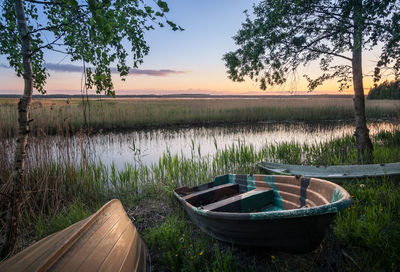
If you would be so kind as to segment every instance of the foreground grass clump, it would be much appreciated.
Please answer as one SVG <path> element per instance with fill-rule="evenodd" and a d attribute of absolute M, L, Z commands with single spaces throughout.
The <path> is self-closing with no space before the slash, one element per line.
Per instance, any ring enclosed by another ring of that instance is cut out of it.
<path fill-rule="evenodd" d="M 351 98 L 322 98 L 318 97 L 302 98 L 282 98 L 233 99 L 229 98 L 219 99 L 185 99 L 183 103 L 181 99 L 118 99 L 90 100 L 90 104 L 84 106 L 80 99 L 37 99 L 32 102 L 32 110 L 31 115 L 34 120 L 30 125 L 31 135 L 67 133 L 74 133 L 86 127 L 96 131 L 138 129 L 165 126 L 192 125 L 213 125 L 243 122 L 274 121 L 302 120 L 306 121 L 354 119 L 353 104 Z M 0 125 L 2 129 L 0 137 L 8 137 L 16 135 L 17 129 L 17 99 L 2 99 L 0 103 Z M 378 101 L 368 100 L 366 104 L 366 113 L 368 118 L 400 118 L 400 101 Z M 83 114 L 85 109 L 87 114 Z"/>
<path fill-rule="evenodd" d="M 217 242 L 201 233 L 197 233 L 183 217 L 182 213 L 179 215 L 169 215 L 164 223 L 145 232 L 144 238 L 148 246 L 155 252 L 153 259 L 156 262 L 162 263 L 168 270 L 175 271 L 238 271 L 238 265 L 237 260 L 233 257 L 231 248 L 222 249 Z"/>
<path fill-rule="evenodd" d="M 37 231 L 37 236 L 40 237 L 45 236 L 58 231 L 62 230 L 71 225 L 90 216 L 92 213 L 86 206 L 86 205 L 78 200 L 73 201 L 68 207 L 66 207 L 61 211 L 49 219 L 46 226 L 43 225 L 43 219 L 38 218 Z"/>
<path fill-rule="evenodd" d="M 259 249 L 255 250 L 233 246 L 218 242 L 207 236 L 191 223 L 171 193 L 178 186 L 192 186 L 211 181 L 214 176 L 229 173 L 259 173 L 256 163 L 263 160 L 278 161 L 287 163 L 325 164 L 356 163 L 356 148 L 353 136 L 322 144 L 300 145 L 295 143 L 269 144 L 258 150 L 242 141 L 218 150 L 215 156 L 200 156 L 199 147 L 193 147 L 192 156 L 174 155 L 167 151 L 156 164 L 149 166 L 141 164 L 129 165 L 119 170 L 112 166 L 108 167 L 100 163 L 93 163 L 85 154 L 85 144 L 79 157 L 70 157 L 65 153 L 55 154 L 63 159 L 58 163 L 52 162 L 52 157 L 37 145 L 29 150 L 25 183 L 26 203 L 23 229 L 34 229 L 32 241 L 83 218 L 94 211 L 111 198 L 120 198 L 148 246 L 149 245 L 154 264 L 162 270 L 182 271 L 265 271 L 289 271 L 298 270 L 317 271 L 321 269 L 339 270 L 343 267 L 349 271 L 367 270 L 398 270 L 400 246 L 399 237 L 399 227 L 400 193 L 398 183 L 386 180 L 380 181 L 372 179 L 364 182 L 344 185 L 354 198 L 354 203 L 351 208 L 339 214 L 331 233 L 318 249 L 309 254 L 297 256 Z M 375 163 L 400 161 L 400 131 L 382 131 L 373 138 Z M 0 174 L 1 188 L 7 188 L 8 177 L 12 168 L 11 162 L 4 157 L 0 157 Z M 13 144 L 5 140 L 0 146 L 0 154 L 12 153 Z M 151 205 L 146 204 L 152 199 Z"/>
<path fill-rule="evenodd" d="M 386 271 L 398 271 L 400 268 L 400 216 L 399 212 L 400 202 L 400 188 L 398 183 L 387 179 L 379 180 L 369 179 L 369 180 L 352 184 L 343 185 L 353 197 L 353 204 L 350 208 L 343 212 L 338 214 L 335 224 L 335 232 L 344 249 L 353 256 L 354 262 L 348 262 L 349 267 L 355 270 L 361 268 L 362 271 L 375 271 L 379 270 Z"/>

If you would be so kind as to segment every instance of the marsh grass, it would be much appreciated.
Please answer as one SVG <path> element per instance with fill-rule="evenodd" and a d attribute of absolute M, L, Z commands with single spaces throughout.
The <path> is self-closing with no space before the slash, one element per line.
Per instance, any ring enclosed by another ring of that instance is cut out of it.
<path fill-rule="evenodd" d="M 359 268 L 363 271 L 367 270 L 372 271 L 382 270 L 383 271 L 398 271 L 400 262 L 400 216 L 399 212 L 400 200 L 400 191 L 398 182 L 387 179 L 380 180 L 368 179 L 368 180 L 351 184 L 346 184 L 345 187 L 352 196 L 354 201 L 352 206 L 345 211 L 338 214 L 335 224 L 335 232 L 343 247 L 354 258 L 354 262 L 348 262 L 349 266 L 353 269 Z"/>
<path fill-rule="evenodd" d="M 234 257 L 230 248 L 220 248 L 219 243 L 195 229 L 186 220 L 181 211 L 174 214 L 167 216 L 166 221 L 158 227 L 151 229 L 145 233 L 144 238 L 148 246 L 153 250 L 157 252 L 153 257 L 154 262 L 162 263 L 165 269 L 172 271 L 239 271 L 239 265 Z"/>
<path fill-rule="evenodd" d="M 43 226 L 45 218 L 44 220 L 39 214 L 39 218 L 37 218 L 37 223 L 38 221 L 36 232 L 37 237 L 43 237 L 55 232 L 59 231 L 81 220 L 86 218 L 92 214 L 91 210 L 83 203 L 79 200 L 74 200 L 69 206 L 63 207 L 63 209 L 52 217 L 46 223 L 47 226 Z"/>
<path fill-rule="evenodd" d="M 211 125 L 238 122 L 249 122 L 293 120 L 309 120 L 307 121 L 353 119 L 354 115 L 352 99 L 346 98 L 289 98 L 231 99 L 118 99 L 91 100 L 85 120 L 83 115 L 84 107 L 79 99 L 37 99 L 32 102 L 32 109 L 31 116 L 34 121 L 31 125 L 32 135 L 64 133 L 76 133 L 87 125 L 93 131 L 138 129 L 164 126 L 197 125 Z M 15 135 L 17 131 L 17 100 L 8 99 L 0 102 L 0 126 L 5 137 L 9 137 Z M 366 104 L 367 118 L 400 118 L 400 101 L 374 101 L 368 100 Z"/>
<path fill-rule="evenodd" d="M 24 189 L 25 195 L 24 211 L 20 218 L 24 229 L 34 229 L 35 239 L 58 230 L 90 214 L 111 198 L 119 198 L 127 208 L 137 205 L 146 198 L 160 197 L 157 205 L 171 205 L 175 207 L 165 220 L 143 230 L 142 234 L 154 257 L 154 261 L 166 269 L 174 271 L 188 270 L 193 271 L 256 271 L 266 268 L 273 271 L 288 271 L 297 269 L 318 270 L 322 263 L 331 263 L 330 259 L 323 262 L 322 253 L 331 247 L 325 243 L 310 255 L 295 256 L 265 251 L 249 253 L 244 249 L 217 242 L 199 231 L 182 212 L 172 195 L 173 189 L 181 185 L 192 186 L 211 181 L 215 175 L 230 173 L 259 173 L 256 163 L 263 160 L 320 165 L 329 164 L 352 163 L 356 162 L 356 147 L 353 137 L 347 137 L 322 144 L 302 145 L 294 143 L 269 144 L 258 150 L 242 141 L 220 149 L 214 156 L 201 155 L 201 146 L 192 145 L 191 156 L 173 155 L 167 150 L 157 163 L 148 166 L 138 163 L 119 170 L 112 165 L 108 167 L 100 162 L 96 163 L 87 155 L 86 138 L 82 134 L 79 152 L 56 154 L 58 163 L 54 162 L 50 143 L 43 146 L 33 143 L 29 150 Z M 359 183 L 343 185 L 353 196 L 355 201 L 350 210 L 338 214 L 334 227 L 334 236 L 339 245 L 336 254 L 345 260 L 346 269 L 358 271 L 358 267 L 397 271 L 399 262 L 399 214 L 400 204 L 398 184 L 391 181 L 368 180 L 363 185 Z M 400 131 L 382 131 L 373 139 L 374 145 L 375 163 L 400 161 Z M 7 187 L 12 163 L 4 157 L 0 157 L 0 176 L 2 193 Z M 3 139 L 0 145 L 0 153 L 8 154 L 15 148 L 11 142 Z M 73 145 L 67 139 L 57 145 Z M 145 222 L 148 218 L 139 218 Z M 71 146 L 68 150 L 75 150 Z"/>

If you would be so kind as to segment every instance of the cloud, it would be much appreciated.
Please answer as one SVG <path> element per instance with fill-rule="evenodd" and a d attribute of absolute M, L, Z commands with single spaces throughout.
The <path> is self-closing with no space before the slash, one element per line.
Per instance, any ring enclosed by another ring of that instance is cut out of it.
<path fill-rule="evenodd" d="M 130 69 L 129 75 L 142 75 L 153 76 L 162 77 L 177 74 L 184 74 L 188 72 L 186 71 L 180 71 L 168 69 L 155 70 L 151 69 Z M 82 71 L 82 67 L 80 66 L 75 65 L 71 64 L 62 64 L 46 63 L 46 68 L 53 71 L 64 72 L 77 72 L 81 73 Z M 110 71 L 114 74 L 119 74 L 119 73 L 115 67 L 112 67 Z M 0 68 L 4 68 L 9 69 L 11 68 L 7 65 L 2 63 L 0 63 Z"/>
<path fill-rule="evenodd" d="M 82 68 L 83 67 L 70 64 L 62 64 L 46 63 L 46 68 L 53 71 L 68 72 L 82 72 Z"/>
<path fill-rule="evenodd" d="M 146 70 L 134 69 L 130 69 L 130 74 L 136 75 L 140 75 L 159 76 L 167 76 L 173 74 L 181 74 L 188 73 L 185 71 L 179 71 L 167 69 L 155 70 Z M 112 69 L 113 74 L 114 73 L 118 73 L 116 69 Z"/>
<path fill-rule="evenodd" d="M 151 69 L 147 69 L 143 70 L 139 69 L 130 69 L 129 75 L 138 75 L 159 76 L 167 76 L 175 74 L 182 74 L 187 73 L 184 71 L 180 71 L 168 69 L 155 70 Z M 53 71 L 68 72 L 82 72 L 82 67 L 80 66 L 69 64 L 60 64 L 47 63 L 46 68 Z M 111 70 L 112 73 L 117 74 L 119 73 L 116 68 L 112 67 Z"/>

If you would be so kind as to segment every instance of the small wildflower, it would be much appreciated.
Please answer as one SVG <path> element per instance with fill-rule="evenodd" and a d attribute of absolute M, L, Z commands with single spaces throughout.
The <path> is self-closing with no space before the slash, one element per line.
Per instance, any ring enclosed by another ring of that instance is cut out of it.
<path fill-rule="evenodd" d="M 273 255 L 271 255 L 271 259 L 274 260 L 275 260 L 275 256 Z"/>
<path fill-rule="evenodd" d="M 199 255 L 202 256 L 204 253 L 202 250 Z"/>
<path fill-rule="evenodd" d="M 174 255 L 177 257 L 178 257 L 178 254 Z"/>

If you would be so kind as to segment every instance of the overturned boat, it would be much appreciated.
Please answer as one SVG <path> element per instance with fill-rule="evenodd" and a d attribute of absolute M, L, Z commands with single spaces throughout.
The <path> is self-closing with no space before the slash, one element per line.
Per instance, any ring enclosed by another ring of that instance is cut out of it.
<path fill-rule="evenodd" d="M 74 224 L 67 228 L 44 238 L 24 250 L 1 263 L 0 264 L 0 271 L 6 272 L 31 271 L 143 271 L 150 271 L 150 265 L 147 248 L 131 221 L 128 217 L 120 201 L 115 198 L 103 206 L 99 211 L 87 218 Z"/>
<path fill-rule="evenodd" d="M 325 232 L 337 212 L 349 207 L 351 203 L 351 198 L 347 191 L 338 185 L 322 179 L 287 176 L 259 175 L 238 175 L 228 174 L 216 177 L 213 182 L 191 188 L 185 187 L 177 188 L 174 193 L 193 222 L 202 230 L 216 239 L 230 243 L 251 246 L 260 246 L 275 250 L 296 253 L 304 253 L 315 249 L 321 242 L 324 237 Z"/>
<path fill-rule="evenodd" d="M 334 180 L 332 181 L 355 179 L 383 177 L 393 177 L 395 176 L 400 177 L 400 162 L 392 163 L 373 164 L 357 165 L 342 165 L 320 166 L 309 166 L 285 164 L 268 162 L 259 162 L 257 165 L 268 173 L 272 174 L 289 175 L 300 175 L 310 177 Z"/>

